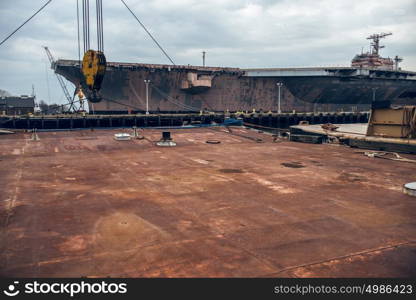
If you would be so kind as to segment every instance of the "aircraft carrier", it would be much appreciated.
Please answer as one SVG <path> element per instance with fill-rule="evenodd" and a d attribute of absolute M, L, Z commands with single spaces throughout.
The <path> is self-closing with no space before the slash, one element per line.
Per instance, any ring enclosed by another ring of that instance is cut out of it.
<path fill-rule="evenodd" d="M 393 103 L 402 104 L 416 104 L 416 72 L 400 70 L 399 63 L 402 59 L 398 57 L 394 59 L 384 58 L 379 55 L 380 44 L 378 40 L 390 34 L 376 34 L 367 38 L 372 40 L 371 51 L 355 56 L 350 67 L 277 68 L 248 69 L 181 65 L 172 65 L 133 63 L 108 62 L 101 92 L 102 101 L 98 103 L 89 103 L 89 110 L 98 113 L 131 113 L 146 111 L 146 96 L 148 99 L 150 112 L 182 112 L 213 111 L 217 112 L 232 111 L 253 111 L 251 110 L 278 111 L 279 101 L 283 112 L 295 111 L 304 112 L 313 111 L 318 107 L 319 111 L 368 110 L 372 102 L 388 100 Z M 79 88 L 81 81 L 80 62 L 76 60 L 58 60 L 51 65 L 54 70 Z"/>

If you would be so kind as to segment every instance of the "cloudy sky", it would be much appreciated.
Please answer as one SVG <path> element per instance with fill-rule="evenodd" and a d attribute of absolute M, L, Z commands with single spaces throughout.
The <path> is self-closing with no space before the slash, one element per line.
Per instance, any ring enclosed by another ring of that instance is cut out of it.
<path fill-rule="evenodd" d="M 394 34 L 382 41 L 386 46 L 381 55 L 393 57 L 397 54 L 405 58 L 401 65 L 403 69 L 416 71 L 416 0 L 228 0 L 212 0 L 208 1 L 194 0 L 124 0 L 150 30 L 177 64 L 202 64 L 202 50 L 207 52 L 206 63 L 211 66 L 255 67 L 348 66 L 352 57 L 363 48 L 368 51 L 369 41 L 365 38 L 373 33 L 391 32 Z M 15 94 L 30 94 L 34 84 L 38 100 L 65 103 L 64 96 L 48 63 L 42 45 L 48 46 L 56 58 L 78 59 L 77 39 L 76 0 L 53 0 L 45 9 L 0 47 L 0 88 Z M 105 54 L 108 61 L 155 63 L 170 63 L 119 0 L 103 0 Z M 44 4 L 47 0 L 0 0 L 0 41 Z M 92 45 L 96 48 L 95 25 L 91 35 Z M 91 0 L 91 11 L 95 13 L 95 1 Z M 95 14 L 91 13 L 91 24 L 95 24 Z M 70 93 L 75 88 L 68 82 Z"/>

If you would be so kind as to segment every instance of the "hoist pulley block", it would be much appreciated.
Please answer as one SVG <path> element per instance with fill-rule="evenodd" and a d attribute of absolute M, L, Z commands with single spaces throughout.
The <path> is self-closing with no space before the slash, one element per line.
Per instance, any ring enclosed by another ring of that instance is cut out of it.
<path fill-rule="evenodd" d="M 92 102 L 100 102 L 101 98 L 98 93 L 101 87 L 102 82 L 105 74 L 106 68 L 106 59 L 104 55 L 101 51 L 89 50 L 84 54 L 82 65 L 82 73 L 84 77 L 84 91 L 87 95 L 88 99 Z"/>

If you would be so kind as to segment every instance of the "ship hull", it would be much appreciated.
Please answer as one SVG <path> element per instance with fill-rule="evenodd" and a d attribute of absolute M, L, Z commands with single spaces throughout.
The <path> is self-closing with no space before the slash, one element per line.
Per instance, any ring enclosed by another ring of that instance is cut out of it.
<path fill-rule="evenodd" d="M 146 111 L 146 88 L 144 80 L 150 80 L 149 91 L 149 110 L 153 112 L 175 112 L 208 110 L 209 111 L 260 111 L 277 111 L 279 99 L 277 82 L 283 83 L 280 96 L 282 111 L 298 111 L 329 110 L 333 111 L 357 109 L 359 110 L 368 109 L 373 101 L 389 100 L 393 103 L 408 104 L 416 104 L 416 81 L 412 72 L 397 74 L 392 79 L 390 74 L 381 74 L 377 77 L 369 73 L 357 72 L 353 68 L 335 69 L 272 69 L 244 69 L 161 65 L 109 63 L 102 85 L 101 95 L 103 99 L 100 103 L 89 103 L 89 109 L 99 113 L 121 113 Z M 82 77 L 77 61 L 66 61 L 60 60 L 53 65 L 56 72 L 78 86 Z"/>

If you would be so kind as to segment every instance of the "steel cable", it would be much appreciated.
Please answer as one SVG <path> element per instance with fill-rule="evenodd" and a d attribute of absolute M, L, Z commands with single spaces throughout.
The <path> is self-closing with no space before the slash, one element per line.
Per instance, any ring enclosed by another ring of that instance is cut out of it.
<path fill-rule="evenodd" d="M 100 19 L 101 35 L 100 39 L 101 43 L 101 51 L 104 52 L 104 38 L 103 19 L 102 4 L 102 0 L 100 0 Z"/>
<path fill-rule="evenodd" d="M 0 46 L 4 43 L 20 29 L 34 17 L 48 5 L 52 0 L 50 0 L 47 2 L 37 11 L 28 19 L 21 25 L 10 34 L 4 39 L 0 42 Z"/>
<path fill-rule="evenodd" d="M 103 100 L 111 102 L 124 106 L 132 108 L 139 110 L 143 110 L 144 111 L 143 109 L 137 106 L 132 105 L 124 103 L 119 102 L 115 100 L 102 97 Z"/>
<path fill-rule="evenodd" d="M 162 47 L 148 30 L 144 25 L 133 12 L 128 6 L 125 2 L 126 1 L 122 0 L 121 1 L 126 7 L 137 21 L 146 32 L 151 38 L 163 53 L 173 65 L 177 65 L 174 62 Z"/>
<path fill-rule="evenodd" d="M 192 111 L 198 111 L 201 109 L 185 104 L 181 103 L 175 99 L 171 97 L 166 93 L 160 90 L 160 89 L 153 85 L 153 87 L 160 95 L 164 96 L 167 101 L 172 103 L 182 108 Z"/>
<path fill-rule="evenodd" d="M 104 52 L 103 32 L 103 25 L 102 6 L 102 0 L 96 0 L 96 7 L 97 27 L 97 45 L 98 51 L 103 52 Z"/>
<path fill-rule="evenodd" d="M 85 20 L 86 22 L 85 13 L 85 0 L 82 0 L 82 5 L 83 21 L 83 42 L 84 54 L 86 51 L 86 41 L 85 36 L 86 38 L 86 33 Z"/>
<path fill-rule="evenodd" d="M 86 0 L 86 19 L 87 25 L 86 29 L 87 33 L 87 40 L 86 38 L 87 44 L 87 50 L 91 49 L 90 48 L 90 35 L 89 12 L 89 0 Z"/>
<path fill-rule="evenodd" d="M 80 24 L 79 19 L 79 0 L 77 0 L 77 30 L 78 46 L 78 57 L 79 63 L 81 62 L 80 47 L 80 27 L 79 22 Z"/>
<path fill-rule="evenodd" d="M 89 27 L 89 0 L 83 0 L 83 37 L 84 49 L 84 53 L 88 51 L 90 48 L 90 37 L 89 32 L 90 34 Z"/>

